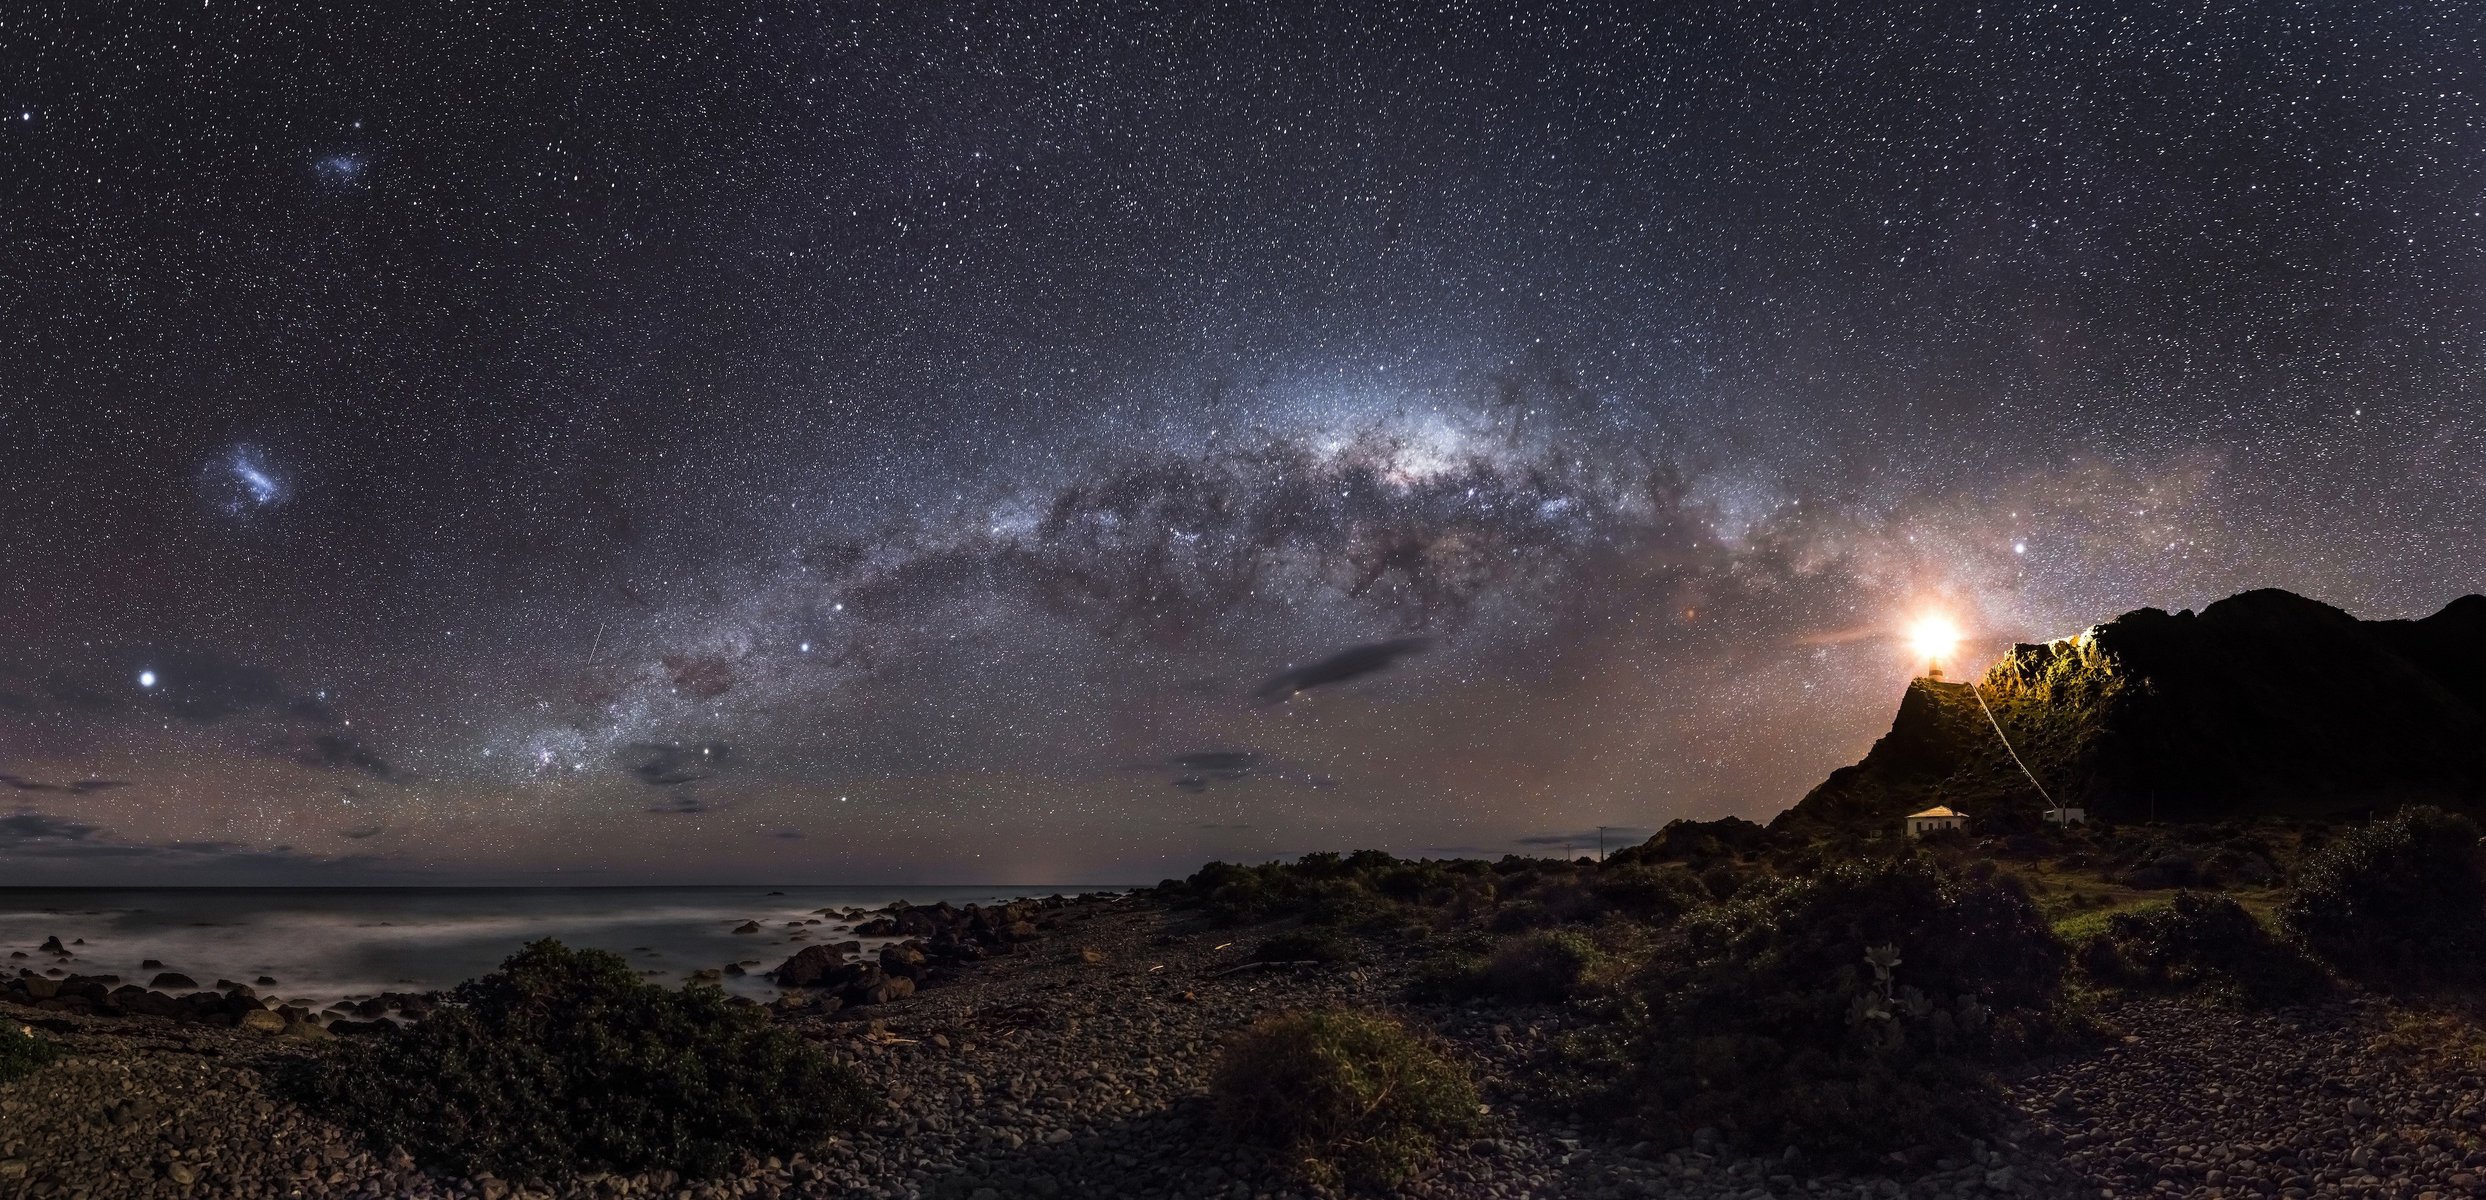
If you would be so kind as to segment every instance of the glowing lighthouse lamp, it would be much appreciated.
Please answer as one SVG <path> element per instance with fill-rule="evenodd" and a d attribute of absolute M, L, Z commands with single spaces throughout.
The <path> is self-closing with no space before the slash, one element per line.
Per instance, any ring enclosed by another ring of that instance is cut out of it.
<path fill-rule="evenodd" d="M 1935 614 L 1919 618 L 1909 629 L 1910 642 L 1916 653 L 1928 662 L 1926 677 L 1937 682 L 1944 677 L 1939 663 L 1952 654 L 1962 639 L 1960 628 L 1948 617 Z"/>

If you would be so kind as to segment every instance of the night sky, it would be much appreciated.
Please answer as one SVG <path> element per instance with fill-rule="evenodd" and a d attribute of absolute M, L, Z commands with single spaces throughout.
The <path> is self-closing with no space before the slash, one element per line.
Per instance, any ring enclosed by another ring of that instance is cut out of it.
<path fill-rule="evenodd" d="M 1884 730 L 1914 664 L 1896 632 L 1929 608 L 1957 615 L 1978 658 L 2116 615 L 2279 585 L 2373 617 L 2418 616 L 2486 583 L 2486 9 L 2474 4 L 1566 5 L 719 4 L 672 20 L 648 5 L 387 5 L 350 17 L 227 0 L 126 7 L 81 1 L 10 8 L 0 46 L 0 882 L 1152 881 L 1205 861 L 1371 846 L 1408 854 L 1562 853 L 1687 817 L 1774 814 Z"/>

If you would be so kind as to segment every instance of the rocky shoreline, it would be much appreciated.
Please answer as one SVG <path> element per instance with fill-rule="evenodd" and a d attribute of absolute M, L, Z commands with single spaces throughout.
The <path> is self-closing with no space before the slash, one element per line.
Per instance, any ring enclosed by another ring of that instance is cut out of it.
<path fill-rule="evenodd" d="M 1816 1174 L 1796 1155 L 1739 1156 L 1707 1140 L 1676 1149 L 1622 1143 L 1528 1103 L 1571 1016 L 1558 1006 L 1404 1005 L 1412 954 L 1375 944 L 1354 964 L 1246 969 L 1249 950 L 1276 928 L 1211 929 L 1142 897 L 1085 897 L 1013 913 L 854 914 L 852 934 L 912 940 L 852 962 L 856 946 L 808 947 L 786 965 L 809 982 L 776 1006 L 779 1018 L 861 1070 L 891 1104 L 871 1125 L 789 1160 L 755 1160 L 727 1179 L 592 1176 L 555 1190 L 440 1176 L 377 1154 L 268 1087 L 269 1073 L 339 1021 L 267 1008 L 233 988 L 172 998 L 173 1012 L 113 984 L 84 1006 L 34 998 L 23 977 L 0 995 L 0 1017 L 39 1028 L 69 1055 L 0 1090 L 0 1197 L 737 1197 L 842 1196 L 990 1200 L 1018 1197 L 1307 1197 L 1274 1162 L 1229 1140 L 1209 1121 L 1204 1089 L 1223 1040 L 1263 1014 L 1329 1004 L 1395 1007 L 1478 1062 L 1492 1109 L 1485 1131 L 1452 1149 L 1404 1194 L 1423 1198 L 2061 1196 L 2141 1195 L 2446 1197 L 2476 1194 L 2486 1154 L 2477 1147 L 2486 1098 L 2475 1061 L 2393 1051 L 2392 1035 L 2415 1017 L 2373 999 L 2254 1016 L 2192 1000 L 2150 999 L 2112 1003 L 2101 1015 L 2122 1033 L 2104 1052 L 2022 1071 L 2005 1082 L 2026 1119 L 2006 1140 L 1955 1158 L 1917 1154 L 1876 1175 Z"/>

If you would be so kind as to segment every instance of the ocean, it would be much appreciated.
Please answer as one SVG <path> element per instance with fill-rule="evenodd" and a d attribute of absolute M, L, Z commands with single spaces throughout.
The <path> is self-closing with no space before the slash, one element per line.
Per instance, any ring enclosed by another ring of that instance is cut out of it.
<path fill-rule="evenodd" d="M 144 985 L 161 969 L 187 974 L 205 988 L 221 978 L 248 983 L 264 975 L 278 980 L 259 995 L 318 1007 L 342 998 L 446 988 L 488 972 L 530 940 L 544 938 L 622 954 L 650 980 L 679 985 L 693 971 L 742 961 L 751 974 L 724 979 L 728 990 L 765 1001 L 777 992 L 762 974 L 807 944 L 840 939 L 846 924 L 815 910 L 878 907 L 902 899 L 912 904 L 989 904 L 1021 897 L 1098 890 L 1090 887 L 796 886 L 431 888 L 0 888 L 0 971 L 50 968 L 58 960 L 37 947 L 56 935 L 75 957 L 60 966 L 76 974 L 111 974 Z M 785 924 L 818 916 L 801 940 Z M 749 920 L 761 924 L 758 934 L 732 932 Z"/>

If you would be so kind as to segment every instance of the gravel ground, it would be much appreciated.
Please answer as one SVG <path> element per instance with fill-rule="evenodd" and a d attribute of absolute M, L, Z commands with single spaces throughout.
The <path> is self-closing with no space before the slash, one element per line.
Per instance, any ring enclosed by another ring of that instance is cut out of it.
<path fill-rule="evenodd" d="M 2063 1163 L 2112 1195 L 2162 1194 L 2213 1197 L 2336 1195 L 2441 1198 L 2486 1194 L 2486 1094 L 2479 1060 L 2446 1053 L 2440 1035 L 2417 1038 L 2417 1049 L 2394 1049 L 2393 1022 L 2409 1015 L 2370 998 L 2273 1014 L 2242 1014 L 2202 1004 L 2160 999 L 2130 1001 L 2105 1014 L 2125 1039 L 2108 1052 L 2018 1081 L 2014 1098 L 2063 1146 Z"/>
<path fill-rule="evenodd" d="M 1161 910 L 1132 902 L 1072 908 L 1046 937 L 903 1002 L 793 1021 L 878 1083 L 894 1103 L 881 1121 L 792 1160 L 753 1162 L 735 1178 L 690 1184 L 661 1176 L 587 1179 L 557 1193 L 585 1197 L 836 1196 L 989 1200 L 1023 1197 L 1305 1197 L 1270 1162 L 1223 1137 L 1209 1121 L 1203 1094 L 1221 1040 L 1262 1014 L 1323 1003 L 1387 1003 L 1406 966 L 1383 955 L 1357 967 L 1232 972 L 1266 930 L 1182 932 Z M 1494 1113 L 1480 1138 L 1452 1148 L 1408 1197 L 1857 1197 L 2194 1195 L 2472 1195 L 2476 1186 L 2479 1080 L 2367 1050 L 2389 1021 L 2374 1005 L 2250 1019 L 2154 1000 L 2111 1013 L 2132 1039 L 2107 1054 L 2029 1074 L 2012 1085 L 2032 1121 L 2026 1136 L 1962 1159 L 1919 1162 L 1887 1177 L 1811 1176 L 1796 1159 L 1739 1157 L 1706 1144 L 1675 1152 L 1615 1144 L 1514 1103 L 1520 1085 L 1567 1018 L 1553 1009 L 1416 1008 L 1407 1015 L 1451 1039 L 1481 1064 Z M 490 1179 L 445 1179 L 371 1154 L 345 1132 L 270 1095 L 262 1073 L 276 1058 L 308 1051 L 292 1039 L 143 1018 L 108 1020 L 0 1007 L 0 1016 L 36 1023 L 69 1046 L 72 1056 L 0 1091 L 0 1197 L 491 1197 L 537 1194 Z"/>

